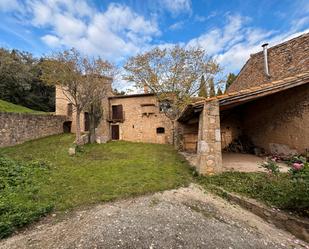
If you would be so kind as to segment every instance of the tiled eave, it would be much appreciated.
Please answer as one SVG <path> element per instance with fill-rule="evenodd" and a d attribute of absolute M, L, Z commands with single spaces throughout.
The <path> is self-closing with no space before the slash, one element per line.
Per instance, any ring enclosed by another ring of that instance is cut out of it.
<path fill-rule="evenodd" d="M 240 105 L 249 101 L 269 95 L 285 90 L 298 86 L 309 83 L 309 71 L 304 73 L 300 74 L 293 77 L 289 77 L 281 80 L 275 81 L 269 83 L 239 91 L 237 92 L 233 92 L 226 94 L 210 98 L 207 98 L 203 100 L 187 106 L 183 111 L 177 120 L 181 122 L 186 122 L 190 117 L 195 115 L 202 110 L 205 102 L 219 101 L 220 106 L 220 110 L 223 110 L 231 108 L 235 106 Z"/>

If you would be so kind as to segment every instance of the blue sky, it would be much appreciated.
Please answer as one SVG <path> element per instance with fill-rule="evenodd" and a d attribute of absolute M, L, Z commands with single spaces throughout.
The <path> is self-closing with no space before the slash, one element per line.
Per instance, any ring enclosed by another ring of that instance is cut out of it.
<path fill-rule="evenodd" d="M 96 0 L 0 0 L 0 46 L 7 48 L 15 48 L 31 52 L 37 57 L 60 49 L 74 47 L 91 56 L 100 56 L 120 65 L 130 56 L 143 52 L 155 46 L 167 47 L 176 44 L 180 44 L 184 46 L 199 46 L 205 49 L 209 55 L 215 57 L 224 68 L 225 73 L 232 72 L 237 73 L 251 54 L 261 50 L 261 43 L 268 42 L 273 45 L 309 31 L 309 0 L 199 0 L 140 0 L 118 1 Z"/>

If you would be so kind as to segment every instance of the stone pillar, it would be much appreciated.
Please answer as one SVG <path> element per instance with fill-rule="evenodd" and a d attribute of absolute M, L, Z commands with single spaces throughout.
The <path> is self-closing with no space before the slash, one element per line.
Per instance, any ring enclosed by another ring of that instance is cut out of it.
<path fill-rule="evenodd" d="M 216 100 L 208 102 L 205 102 L 203 110 L 200 115 L 199 119 L 198 142 L 197 155 L 198 153 L 198 164 L 197 169 L 199 173 L 203 175 L 207 175 L 217 173 L 222 171 L 222 163 L 221 142 L 220 121 L 220 117 L 219 102 Z"/>

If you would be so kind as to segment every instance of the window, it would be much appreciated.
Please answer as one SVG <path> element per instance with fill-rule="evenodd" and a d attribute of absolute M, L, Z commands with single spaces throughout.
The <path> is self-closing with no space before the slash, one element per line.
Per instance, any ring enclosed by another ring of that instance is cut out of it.
<path fill-rule="evenodd" d="M 159 127 L 156 129 L 157 133 L 157 134 L 161 134 L 165 133 L 165 128 L 163 127 Z"/>
<path fill-rule="evenodd" d="M 90 123 L 89 113 L 87 112 L 85 112 L 84 115 L 84 131 L 89 131 Z"/>
<path fill-rule="evenodd" d="M 72 103 L 69 103 L 67 106 L 67 116 L 71 117 L 73 112 L 73 107 Z"/>
<path fill-rule="evenodd" d="M 123 120 L 123 109 L 122 105 L 113 105 L 112 108 L 112 119 L 115 120 Z"/>

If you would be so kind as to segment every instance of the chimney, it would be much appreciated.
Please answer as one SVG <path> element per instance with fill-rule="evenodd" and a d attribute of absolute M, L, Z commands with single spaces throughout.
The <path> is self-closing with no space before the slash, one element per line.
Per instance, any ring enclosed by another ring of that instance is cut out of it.
<path fill-rule="evenodd" d="M 262 45 L 263 49 L 264 59 L 264 69 L 265 75 L 269 78 L 271 77 L 269 73 L 268 60 L 268 48 L 267 50 L 268 43 L 266 43 Z"/>
<path fill-rule="evenodd" d="M 147 84 L 144 84 L 144 92 L 145 94 L 149 93 L 149 89 Z"/>

